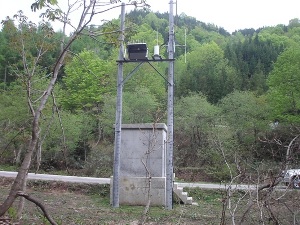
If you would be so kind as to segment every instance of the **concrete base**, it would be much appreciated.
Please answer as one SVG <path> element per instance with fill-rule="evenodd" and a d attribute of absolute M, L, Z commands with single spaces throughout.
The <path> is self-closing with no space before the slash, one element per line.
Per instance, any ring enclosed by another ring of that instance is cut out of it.
<path fill-rule="evenodd" d="M 151 179 L 143 177 L 121 177 L 119 183 L 119 205 L 139 205 L 143 206 L 147 205 L 149 198 L 149 193 L 150 195 L 150 206 L 165 206 L 166 198 L 166 188 L 165 190 L 166 182 L 166 177 L 152 177 Z M 112 190 L 113 184 L 111 179 L 110 191 L 111 195 L 111 205 L 112 203 Z M 149 192 L 150 189 L 150 193 Z"/>

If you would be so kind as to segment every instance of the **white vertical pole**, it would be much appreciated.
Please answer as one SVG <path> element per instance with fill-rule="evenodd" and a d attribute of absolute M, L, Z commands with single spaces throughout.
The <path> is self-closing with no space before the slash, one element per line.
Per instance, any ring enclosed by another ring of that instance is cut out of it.
<path fill-rule="evenodd" d="M 121 10 L 121 32 L 119 41 L 120 41 L 119 59 L 118 64 L 117 90 L 116 114 L 115 127 L 115 135 L 114 158 L 113 181 L 113 192 L 112 196 L 113 198 L 112 202 L 112 206 L 116 208 L 119 207 L 119 180 L 120 162 L 121 140 L 121 136 L 122 114 L 122 92 L 123 86 L 122 82 L 123 78 L 123 70 L 124 50 L 123 44 L 124 40 L 125 20 L 125 3 L 122 3 Z"/>
<path fill-rule="evenodd" d="M 175 40 L 174 33 L 174 28 L 173 5 L 173 0 L 170 0 L 169 23 L 169 35 L 168 52 L 168 56 L 171 61 L 169 62 L 168 79 L 168 113 L 167 124 L 168 128 L 167 143 L 167 156 L 166 165 L 167 169 L 166 174 L 166 208 L 170 210 L 173 208 L 173 122 L 174 114 L 173 110 L 174 106 L 174 62 L 174 53 L 175 49 L 174 38 Z"/>

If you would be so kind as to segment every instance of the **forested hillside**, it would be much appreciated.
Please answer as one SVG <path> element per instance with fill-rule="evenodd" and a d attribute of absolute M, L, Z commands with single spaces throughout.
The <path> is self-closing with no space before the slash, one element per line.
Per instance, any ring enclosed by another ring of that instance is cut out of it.
<path fill-rule="evenodd" d="M 263 28 L 239 30 L 231 34 L 215 25 L 204 23 L 186 15 L 182 14 L 175 17 L 176 60 L 175 65 L 175 141 L 174 145 L 175 161 L 175 170 L 186 168 L 193 168 L 205 175 L 207 179 L 220 181 L 230 179 L 233 173 L 246 177 L 249 171 L 284 168 L 287 162 L 289 166 L 299 166 L 299 155 L 300 101 L 300 20 L 292 17 L 289 24 Z M 118 29 L 120 21 L 116 19 L 97 27 L 88 27 L 82 36 L 72 44 L 49 102 L 41 115 L 40 136 L 36 149 L 32 170 L 52 171 L 57 170 L 79 171 L 83 174 L 94 176 L 108 177 L 112 175 L 112 165 L 115 115 L 118 48 L 118 33 L 113 31 Z M 60 32 L 54 32 L 47 23 L 34 26 L 20 14 L 16 23 L 9 19 L 4 21 L 0 36 L 0 144 L 1 164 L 18 166 L 27 148 L 31 133 L 32 116 L 31 109 L 38 101 L 43 93 L 61 47 L 61 40 L 71 38 Z M 149 123 L 166 122 L 166 82 L 149 64 L 143 64 L 124 85 L 123 123 Z M 166 44 L 168 40 L 168 14 L 154 13 L 150 11 L 136 10 L 126 15 L 126 43 L 139 41 L 147 43 L 150 58 L 153 53 L 154 46 L 159 43 L 162 57 L 167 59 Z M 152 63 L 162 75 L 167 76 L 168 63 Z M 124 67 L 125 76 L 131 72 L 136 65 L 128 63 Z M 39 58 L 33 74 L 28 71 Z M 90 30 L 100 35 L 90 37 Z M 40 52 L 38 46 L 42 45 L 46 51 Z M 29 60 L 24 63 L 24 54 Z"/>

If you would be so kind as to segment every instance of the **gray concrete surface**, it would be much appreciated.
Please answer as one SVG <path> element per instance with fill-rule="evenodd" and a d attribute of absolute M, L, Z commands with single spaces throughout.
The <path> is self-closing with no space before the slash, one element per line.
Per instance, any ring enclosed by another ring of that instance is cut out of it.
<path fill-rule="evenodd" d="M 60 181 L 74 183 L 79 183 L 98 184 L 110 184 L 110 178 L 103 178 L 87 177 L 69 176 L 55 175 L 45 174 L 41 174 L 29 173 L 28 175 L 28 179 L 33 180 L 39 180 L 56 181 Z M 15 178 L 17 174 L 17 172 L 0 171 L 0 177 L 6 177 Z"/>
<path fill-rule="evenodd" d="M 119 201 L 120 205 L 146 205 L 148 201 L 149 196 L 151 200 L 151 205 L 164 206 L 166 201 L 166 161 L 165 157 L 166 153 L 167 126 L 163 123 L 151 124 L 153 123 L 145 123 L 141 124 L 122 124 L 122 134 L 120 158 L 119 189 Z M 111 193 L 112 191 L 113 183 L 111 183 Z"/>
<path fill-rule="evenodd" d="M 41 174 L 29 173 L 28 175 L 28 179 L 37 180 L 58 181 L 68 182 L 75 183 L 101 184 L 110 184 L 110 178 L 103 178 L 87 177 L 69 176 L 55 175 L 45 174 Z M 223 184 L 201 183 L 194 183 L 174 182 L 176 183 L 181 187 L 193 188 L 210 189 L 224 189 L 227 187 Z M 258 187 L 255 185 L 232 185 L 231 189 L 246 190 L 254 190 Z M 17 174 L 17 172 L 4 171 L 0 171 L 0 177 L 4 177 L 15 178 Z M 281 190 L 286 190 L 286 186 L 285 186 L 280 185 L 275 188 Z"/>

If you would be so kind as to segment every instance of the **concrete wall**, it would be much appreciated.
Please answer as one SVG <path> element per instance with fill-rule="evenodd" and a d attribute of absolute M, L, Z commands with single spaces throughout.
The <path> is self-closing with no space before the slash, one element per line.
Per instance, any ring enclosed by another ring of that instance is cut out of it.
<path fill-rule="evenodd" d="M 120 185 L 120 191 L 119 189 L 120 194 L 119 201 L 121 205 L 139 205 L 146 206 L 150 198 L 150 205 L 161 206 L 165 206 L 166 196 L 166 189 L 165 191 L 166 183 L 166 177 L 150 177 L 152 178 L 144 177 L 121 177 L 119 185 Z"/>
<path fill-rule="evenodd" d="M 120 168 L 120 176 L 147 177 L 149 172 L 152 177 L 165 177 L 166 171 L 165 164 L 166 138 L 167 125 L 160 123 L 155 125 L 151 124 L 123 124 L 122 127 L 121 150 L 120 155 L 121 159 Z"/>
<path fill-rule="evenodd" d="M 150 196 L 151 201 L 151 205 L 165 205 L 166 191 L 166 151 L 167 127 L 164 123 L 152 124 L 149 123 L 145 124 L 122 124 L 121 139 L 120 164 L 119 199 L 120 205 L 147 205 Z"/>

